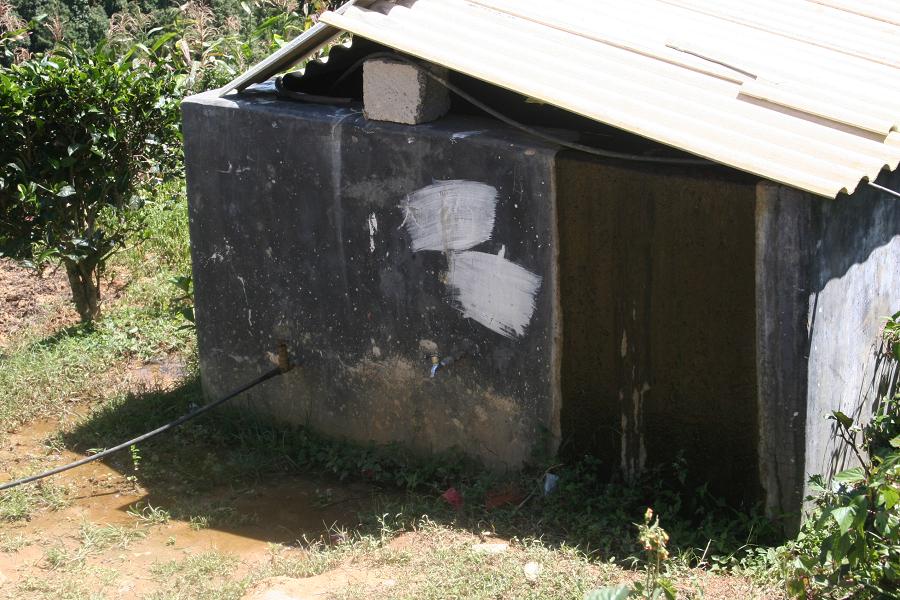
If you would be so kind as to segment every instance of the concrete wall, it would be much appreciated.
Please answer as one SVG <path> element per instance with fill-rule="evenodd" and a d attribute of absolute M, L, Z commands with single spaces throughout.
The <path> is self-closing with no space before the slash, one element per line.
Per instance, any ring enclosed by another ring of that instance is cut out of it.
<path fill-rule="evenodd" d="M 325 433 L 365 442 L 400 442 L 423 453 L 459 447 L 496 467 L 515 466 L 552 442 L 558 429 L 558 374 L 556 348 L 555 216 L 552 189 L 554 150 L 483 120 L 448 117 L 434 124 L 410 127 L 366 121 L 358 109 L 310 105 L 255 97 L 227 100 L 199 95 L 183 104 L 198 334 L 204 390 L 214 397 L 266 369 L 265 354 L 282 338 L 306 361 L 303 367 L 251 393 L 246 406 L 291 422 L 308 424 Z M 446 357 L 466 351 L 460 360 L 430 380 L 431 354 Z"/>
<path fill-rule="evenodd" d="M 359 109 L 298 104 L 256 95 L 224 100 L 201 94 L 183 103 L 199 345 L 204 389 L 215 397 L 267 369 L 266 352 L 285 339 L 305 366 L 248 394 L 246 407 L 357 441 L 401 442 L 423 453 L 458 447 L 496 467 L 511 467 L 562 440 L 564 453 L 595 453 L 612 472 L 633 476 L 649 464 L 669 462 L 683 452 L 694 475 L 708 480 L 713 491 L 747 503 L 763 497 L 772 515 L 799 511 L 808 474 L 835 471 L 846 462 L 824 417 L 833 409 L 864 416 L 897 375 L 880 350 L 882 319 L 900 308 L 900 201 L 868 189 L 833 202 L 721 168 L 680 168 L 599 161 L 572 155 L 484 119 L 453 116 L 413 127 L 366 121 Z M 430 379 L 431 355 L 460 359 Z M 900 188 L 900 174 L 884 181 Z"/>
<path fill-rule="evenodd" d="M 713 490 L 737 501 L 756 501 L 759 489 L 756 474 L 756 417 L 754 270 L 754 182 L 722 168 L 684 169 L 659 166 L 602 162 L 564 153 L 557 166 L 560 249 L 560 286 L 563 321 L 562 404 L 563 445 L 575 452 L 590 452 L 606 461 L 609 471 L 619 470 L 631 477 L 648 465 L 671 463 L 680 452 L 685 456 L 694 477 L 708 480 Z"/>
<path fill-rule="evenodd" d="M 847 448 L 836 446 L 831 422 L 825 418 L 835 409 L 866 420 L 877 400 L 894 386 L 897 366 L 885 355 L 880 336 L 885 318 L 900 309 L 900 201 L 863 185 L 854 195 L 828 200 L 771 183 L 761 183 L 757 190 L 757 244 L 758 384 L 760 403 L 760 477 L 767 490 L 767 503 L 770 513 L 796 512 L 801 507 L 809 474 L 833 474 L 848 464 Z M 896 189 L 900 186 L 900 173 L 884 177 L 884 184 Z"/>

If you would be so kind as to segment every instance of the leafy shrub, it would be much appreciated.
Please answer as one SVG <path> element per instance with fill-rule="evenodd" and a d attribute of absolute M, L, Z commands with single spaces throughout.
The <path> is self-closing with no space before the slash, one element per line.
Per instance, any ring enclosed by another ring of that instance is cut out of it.
<path fill-rule="evenodd" d="M 130 52 L 118 58 L 103 45 L 91 53 L 75 48 L 61 50 L 0 69 L 0 254 L 41 264 L 58 259 L 65 265 L 77 310 L 85 322 L 99 315 L 99 273 L 109 256 L 123 246 L 127 234 L 138 227 L 142 188 L 179 164 L 180 148 L 178 97 L 172 71 L 162 64 Z"/>
<path fill-rule="evenodd" d="M 796 540 L 786 546 L 788 556 L 793 559 L 788 582 L 788 590 L 797 597 L 836 597 L 873 598 L 896 597 L 900 589 L 900 449 L 900 395 L 884 401 L 869 425 L 860 428 L 849 416 L 837 411 L 832 414 L 838 436 L 849 446 L 858 458 L 860 465 L 843 471 L 834 476 L 832 486 L 827 486 L 821 476 L 813 476 L 810 481 L 813 492 L 814 511 L 806 521 Z"/>
<path fill-rule="evenodd" d="M 53 51 L 62 44 L 92 49 L 105 43 L 124 55 L 137 43 L 154 50 L 160 60 L 179 73 L 181 87 L 188 93 L 220 86 L 312 25 L 319 14 L 331 5 L 327 0 L 194 0 L 174 4 L 160 0 L 106 0 L 100 3 L 83 0 L 0 0 L 0 34 L 6 21 L 31 21 L 32 28 L 14 44 L 19 59 L 33 53 Z M 0 65 L 19 61 L 12 58 L 12 44 L 7 44 L 6 53 L 0 42 Z"/>

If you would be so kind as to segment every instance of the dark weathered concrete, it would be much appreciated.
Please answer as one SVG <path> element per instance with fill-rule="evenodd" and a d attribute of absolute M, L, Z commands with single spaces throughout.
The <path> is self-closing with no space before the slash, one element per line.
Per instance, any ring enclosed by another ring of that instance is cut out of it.
<path fill-rule="evenodd" d="M 333 435 L 361 441 L 400 442 L 420 451 L 435 451 L 457 446 L 495 466 L 515 466 L 553 441 L 558 413 L 554 356 L 556 290 L 552 166 L 556 150 L 482 120 L 453 118 L 414 128 L 366 121 L 358 109 L 306 105 L 258 97 L 233 100 L 199 96 L 183 103 L 199 345 L 204 389 L 214 396 L 259 373 L 266 365 L 265 354 L 282 338 L 306 361 L 302 368 L 250 394 L 247 406 Z M 410 193 L 444 179 L 485 183 L 497 189 L 496 221 L 489 238 L 471 250 L 497 254 L 542 278 L 530 321 L 522 336 L 506 337 L 461 314 L 448 284 L 448 252 L 412 250 L 404 206 Z M 431 353 L 443 357 L 465 351 L 465 356 L 430 380 Z"/>
<path fill-rule="evenodd" d="M 579 451 L 590 451 L 630 477 L 648 465 L 670 463 L 680 452 L 688 461 L 693 476 L 709 480 L 713 489 L 737 501 L 753 501 L 759 496 L 756 474 L 756 409 L 754 301 L 754 182 L 721 168 L 685 169 L 661 166 L 602 162 L 564 154 L 558 161 L 557 175 L 560 248 L 560 286 L 563 327 L 562 378 L 562 442 Z"/>
<path fill-rule="evenodd" d="M 771 513 L 795 512 L 801 505 L 808 476 L 819 472 L 829 476 L 847 464 L 847 449 L 836 445 L 832 425 L 826 418 L 835 409 L 866 420 L 876 401 L 895 385 L 896 365 L 885 356 L 880 337 L 885 317 L 900 309 L 900 201 L 863 185 L 854 195 L 830 201 L 775 184 L 761 183 L 757 193 L 757 308 L 758 380 L 760 404 L 760 477 L 767 490 L 767 506 Z M 900 184 L 900 174 L 894 173 L 883 181 L 895 190 Z"/>
<path fill-rule="evenodd" d="M 184 124 L 201 370 L 206 393 L 216 396 L 268 368 L 266 354 L 282 339 L 305 361 L 303 367 L 248 394 L 248 407 L 340 437 L 373 442 L 400 442 L 423 453 L 458 447 L 496 467 L 518 466 L 535 451 L 553 450 L 559 440 L 569 455 L 590 452 L 603 460 L 606 472 L 633 476 L 647 466 L 686 456 L 691 473 L 736 502 L 764 499 L 770 514 L 799 513 L 808 474 L 833 472 L 847 461 L 824 417 L 835 409 L 863 417 L 895 382 L 896 366 L 884 357 L 878 336 L 885 317 L 900 309 L 900 202 L 868 188 L 832 202 L 718 167 L 692 169 L 600 161 L 565 153 L 486 119 L 452 116 L 414 127 L 366 121 L 359 109 L 297 104 L 257 95 L 224 100 L 202 95 L 184 101 Z M 455 360 L 430 379 L 431 355 Z M 900 174 L 884 181 L 900 188 Z"/>

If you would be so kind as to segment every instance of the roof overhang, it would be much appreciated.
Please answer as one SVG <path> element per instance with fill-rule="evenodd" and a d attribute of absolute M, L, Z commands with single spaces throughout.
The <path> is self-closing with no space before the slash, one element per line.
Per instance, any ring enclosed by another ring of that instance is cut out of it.
<path fill-rule="evenodd" d="M 543 0 L 406 0 L 394 2 L 362 0 L 321 15 L 318 31 L 279 59 L 291 55 L 294 62 L 338 33 L 345 30 L 425 60 L 742 171 L 827 197 L 853 192 L 861 180 L 874 180 L 883 169 L 895 169 L 900 159 L 900 20 L 884 3 L 873 0 L 760 0 L 749 5 L 742 0 L 566 0 L 549 9 Z"/>

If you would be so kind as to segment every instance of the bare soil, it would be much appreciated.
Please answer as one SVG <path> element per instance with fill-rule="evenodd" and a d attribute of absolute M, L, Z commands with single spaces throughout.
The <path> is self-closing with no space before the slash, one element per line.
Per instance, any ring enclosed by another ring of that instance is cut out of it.
<path fill-rule="evenodd" d="M 50 267 L 41 272 L 24 267 L 9 259 L 0 258 L 0 352 L 6 347 L 15 334 L 27 330 L 38 334 L 51 333 L 77 323 L 79 319 L 71 300 L 71 292 L 65 271 L 62 267 Z M 101 303 L 114 299 L 119 297 L 127 283 L 118 272 L 114 277 L 101 280 Z"/>
<path fill-rule="evenodd" d="M 69 291 L 68 283 L 63 269 L 49 269 L 40 274 L 34 270 L 25 268 L 8 259 L 0 259 L 0 348 L 4 347 L 12 335 L 28 327 L 39 323 L 49 330 L 57 329 L 77 322 L 78 317 L 74 309 L 66 304 Z"/>
<path fill-rule="evenodd" d="M 231 578 L 240 578 L 250 565 L 264 564 L 270 557 L 273 543 L 300 553 L 298 541 L 328 539 L 337 531 L 357 526 L 356 515 L 372 496 L 372 489 L 365 485 L 337 486 L 315 478 L 287 476 L 255 485 L 215 489 L 192 499 L 199 507 L 207 504 L 228 506 L 230 524 L 212 526 L 175 519 L 155 524 L 136 516 L 133 507 L 170 507 L 173 499 L 140 487 L 136 480 L 99 460 L 44 480 L 50 485 L 66 489 L 67 506 L 59 510 L 37 509 L 28 520 L 0 523 L 0 598 L 54 597 L 59 594 L 81 596 L 54 581 L 75 580 L 79 590 L 91 590 L 97 597 L 142 598 L 161 585 L 150 574 L 151 566 L 213 551 L 237 557 L 241 564 Z M 49 334 L 79 321 L 70 301 L 68 282 L 62 269 L 37 272 L 0 258 L 0 351 L 19 333 Z M 0 443 L 0 481 L 68 463 L 85 456 L 54 445 L 54 436 L 79 420 L 91 407 L 84 402 L 57 419 L 34 421 L 2 436 Z M 116 388 L 137 390 L 161 390 L 174 388 L 185 376 L 184 366 L 179 360 L 167 359 L 113 367 Z M 85 544 L 84 528 L 112 525 L 136 534 L 130 541 L 105 548 L 91 548 Z M 114 299 L 125 285 L 117 279 L 103 283 L 105 297 Z M 51 560 L 63 553 L 62 561 Z"/>
<path fill-rule="evenodd" d="M 329 540 L 335 531 L 350 529 L 359 525 L 355 517 L 371 498 L 373 490 L 365 485 L 340 485 L 310 477 L 288 476 L 249 487 L 216 489 L 193 500 L 198 504 L 225 502 L 235 523 L 210 527 L 175 519 L 161 524 L 148 523 L 128 510 L 134 506 L 170 507 L 173 500 L 142 488 L 122 473 L 99 461 L 52 477 L 52 485 L 67 487 L 69 506 L 57 511 L 42 510 L 28 521 L 0 524 L 0 534 L 6 539 L 22 537 L 28 544 L 16 551 L 0 553 L 0 597 L 24 598 L 21 584 L 38 579 L 64 577 L 64 571 L 77 567 L 81 584 L 89 589 L 103 590 L 103 597 L 140 598 L 160 587 L 158 582 L 148 575 L 154 564 L 182 560 L 188 556 L 214 551 L 237 557 L 244 568 L 265 562 L 271 555 L 271 544 L 280 544 L 299 552 L 300 540 Z M 0 480 L 9 480 L 26 464 L 50 467 L 79 459 L 84 456 L 67 450 L 48 453 L 46 439 L 65 424 L 50 421 L 33 423 L 8 436 L 0 452 Z M 87 554 L 82 561 L 59 568 L 47 558 L 52 549 L 65 548 L 71 557 L 85 552 L 82 527 L 110 525 L 139 531 L 141 536 L 122 547 L 115 546 Z M 114 586 L 104 581 L 103 575 L 115 572 Z M 241 577 L 240 567 L 231 577 Z"/>

